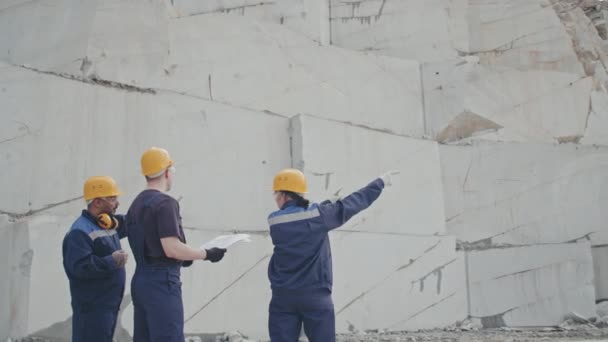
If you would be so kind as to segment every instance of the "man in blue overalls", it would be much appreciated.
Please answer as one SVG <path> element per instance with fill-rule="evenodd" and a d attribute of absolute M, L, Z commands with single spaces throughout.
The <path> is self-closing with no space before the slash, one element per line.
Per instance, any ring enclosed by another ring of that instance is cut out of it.
<path fill-rule="evenodd" d="M 388 172 L 365 187 L 336 202 L 325 201 L 319 204 L 311 204 L 302 196 L 308 191 L 304 173 L 294 169 L 287 169 L 279 172 L 274 178 L 273 187 L 276 203 L 280 210 L 271 213 L 268 218 L 274 250 L 268 268 L 268 275 L 272 290 L 272 297 L 269 307 L 269 333 L 272 342 L 294 342 L 298 341 L 302 326 L 309 342 L 335 342 L 335 319 L 333 302 L 331 296 L 333 280 L 331 251 L 328 233 L 333 229 L 338 228 L 359 212 L 369 207 L 380 195 L 384 187 L 391 185 L 391 178 L 397 171 Z"/>
<path fill-rule="evenodd" d="M 63 265 L 70 284 L 71 304 L 73 312 L 72 321 L 72 342 L 112 342 L 115 327 L 121 302 L 124 294 L 125 278 L 124 266 L 127 260 L 127 253 L 121 249 L 120 238 L 126 236 L 122 216 L 113 216 L 119 204 L 117 196 L 121 194 L 116 183 L 111 177 L 97 176 L 88 179 L 84 185 L 84 198 L 87 202 L 87 208 L 73 224 L 63 241 Z"/>
<path fill-rule="evenodd" d="M 207 260 L 218 263 L 223 257 L 226 249 L 213 248 L 208 250 L 200 250 L 187 245 L 181 222 L 179 202 L 164 192 L 171 190 L 175 169 L 168 152 L 161 148 L 152 147 L 143 153 L 141 160 L 142 172 L 147 182 L 147 188 L 138 195 L 129 208 L 126 219 L 129 242 L 136 261 L 136 269 L 131 285 L 131 291 L 134 307 L 134 342 L 184 342 L 183 328 L 184 324 L 184 317 L 180 276 L 180 269 L 191 265 L 193 260 Z"/>

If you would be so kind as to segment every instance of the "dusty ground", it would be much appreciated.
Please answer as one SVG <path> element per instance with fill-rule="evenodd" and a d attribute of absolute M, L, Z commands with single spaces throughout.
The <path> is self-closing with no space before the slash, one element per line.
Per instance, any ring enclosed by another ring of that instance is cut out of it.
<path fill-rule="evenodd" d="M 409 332 L 368 332 L 338 335 L 336 341 L 341 342 L 419 342 L 423 341 L 442 342 L 517 342 L 540 341 L 583 342 L 599 341 L 608 342 L 608 328 L 599 328 L 584 325 L 569 330 L 550 328 L 544 328 L 520 330 L 514 329 L 488 329 L 476 331 L 450 331 L 440 330 Z M 224 337 L 207 335 L 191 336 L 186 341 L 207 342 L 235 342 L 252 341 L 239 336 Z M 64 342 L 64 340 L 30 337 L 12 342 Z"/>
<path fill-rule="evenodd" d="M 397 332 L 385 333 L 363 333 L 338 336 L 337 341 L 342 342 L 395 342 L 399 341 L 404 342 L 426 341 L 449 342 L 499 342 L 552 341 L 601 341 L 608 342 L 608 328 L 600 328 L 585 327 L 585 328 L 567 331 L 546 331 L 550 329 L 520 330 L 522 331 L 512 330 L 492 329 L 477 331 L 456 331 L 452 332 L 446 331 Z"/>

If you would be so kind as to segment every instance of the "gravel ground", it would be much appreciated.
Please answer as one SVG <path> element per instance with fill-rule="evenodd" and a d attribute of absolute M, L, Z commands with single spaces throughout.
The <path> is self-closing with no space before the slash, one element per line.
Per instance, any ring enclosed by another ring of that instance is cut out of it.
<path fill-rule="evenodd" d="M 418 342 L 425 341 L 448 342 L 518 342 L 539 341 L 584 342 L 599 341 L 608 342 L 608 328 L 598 328 L 591 326 L 581 326 L 569 330 L 546 328 L 520 330 L 514 329 L 487 329 L 475 331 L 455 331 L 437 330 L 410 332 L 374 332 L 343 334 L 337 336 L 336 342 Z M 207 336 L 193 339 L 198 342 L 217 341 L 227 341 L 231 342 L 254 341 L 240 338 L 222 338 Z M 12 342 L 55 342 L 60 340 L 32 337 L 18 340 Z"/>
<path fill-rule="evenodd" d="M 502 329 L 491 329 L 475 331 L 444 331 L 440 330 L 434 331 L 404 332 L 368 333 L 364 333 L 341 335 L 337 337 L 337 342 L 414 342 L 423 341 L 458 342 L 513 342 L 536 341 L 603 341 L 608 342 L 608 328 L 585 327 L 569 330 L 557 330 L 549 328 L 544 329 L 524 330 Z"/>

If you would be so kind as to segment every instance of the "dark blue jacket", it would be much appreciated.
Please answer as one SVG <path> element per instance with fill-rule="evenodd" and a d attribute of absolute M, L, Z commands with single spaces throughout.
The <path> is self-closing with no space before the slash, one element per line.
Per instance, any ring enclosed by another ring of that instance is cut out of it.
<path fill-rule="evenodd" d="M 281 289 L 293 290 L 326 288 L 332 290 L 333 278 L 331 252 L 328 232 L 333 229 L 338 228 L 359 212 L 369 207 L 381 194 L 384 184 L 381 179 L 376 179 L 365 187 L 334 203 L 327 201 L 317 204 L 312 204 L 306 209 L 295 205 L 295 201 L 290 201 L 285 204 L 282 209 L 269 215 L 270 234 L 274 245 L 274 251 L 268 267 L 268 276 L 273 290 Z"/>
<path fill-rule="evenodd" d="M 119 221 L 119 228 L 114 230 L 106 230 L 99 227 L 94 217 L 85 210 L 73 224 L 63 241 L 63 266 L 69 280 L 72 299 L 72 305 L 74 309 L 89 311 L 96 309 L 105 309 L 118 310 L 124 293 L 125 281 L 125 267 L 118 268 L 111 255 L 115 251 L 121 249 L 120 239 L 126 236 L 126 231 L 124 223 L 124 217 L 120 215 L 116 216 Z"/>

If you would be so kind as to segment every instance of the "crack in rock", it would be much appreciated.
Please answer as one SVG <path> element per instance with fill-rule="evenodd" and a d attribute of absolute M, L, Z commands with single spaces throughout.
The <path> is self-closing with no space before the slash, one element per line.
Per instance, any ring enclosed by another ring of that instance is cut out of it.
<path fill-rule="evenodd" d="M 70 74 L 57 72 L 40 70 L 26 65 L 16 65 L 18 67 L 35 72 L 41 74 L 49 75 L 66 79 L 76 81 L 87 84 L 103 86 L 109 88 L 117 89 L 129 92 L 134 92 L 148 94 L 156 94 L 156 90 L 149 88 L 145 88 L 131 85 L 119 82 L 111 81 L 99 78 L 97 76 L 85 77 L 72 75 Z"/>
<path fill-rule="evenodd" d="M 225 292 L 241 280 L 245 276 L 255 268 L 262 262 L 267 259 L 272 255 L 266 254 L 249 268 L 242 273 L 238 277 L 225 287 L 197 310 L 191 315 L 186 319 L 184 321 L 185 324 L 195 317 L 207 307 L 211 304 Z"/>
<path fill-rule="evenodd" d="M 437 267 L 422 277 L 418 279 L 411 282 L 412 289 L 416 282 L 420 283 L 419 284 L 420 292 L 424 292 L 424 285 L 425 281 L 429 276 L 434 275 L 437 277 L 437 282 L 436 286 L 437 294 L 441 294 L 441 285 L 443 277 L 443 270 L 449 265 L 457 261 L 457 258 L 455 258 L 450 261 L 442 265 Z"/>
<path fill-rule="evenodd" d="M 221 7 L 215 10 L 205 11 L 194 13 L 187 15 L 178 17 L 177 19 L 209 14 L 218 13 L 229 14 L 233 12 L 240 12 L 239 14 L 244 16 L 246 8 L 251 8 L 272 5 L 277 4 L 273 1 L 264 2 L 263 1 L 258 3 L 231 7 Z"/>
<path fill-rule="evenodd" d="M 61 205 L 70 203 L 79 200 L 83 199 L 83 196 L 80 196 L 63 201 L 49 204 L 38 209 L 32 209 L 26 212 L 22 213 L 16 213 L 0 210 L 0 214 L 4 214 L 8 216 L 13 219 L 20 219 L 26 217 L 32 216 L 39 213 L 53 208 Z"/>
<path fill-rule="evenodd" d="M 397 322 L 392 325 L 391 326 L 391 327 L 395 327 L 401 324 L 405 323 L 432 308 L 455 296 L 457 292 L 454 292 L 449 295 L 438 301 L 426 307 L 411 315 L 405 319 Z"/>
<path fill-rule="evenodd" d="M 356 1 L 347 3 L 351 6 L 351 16 L 337 17 L 330 17 L 329 20 L 332 21 L 337 20 L 341 20 L 342 23 L 346 23 L 352 20 L 359 20 L 361 25 L 368 24 L 366 25 L 371 25 L 373 19 L 375 24 L 382 16 L 387 0 L 382 0 L 382 3 L 381 3 L 377 13 L 375 14 L 361 16 L 357 16 L 355 13 L 359 8 L 362 1 Z"/>
<path fill-rule="evenodd" d="M 388 274 L 385 278 L 373 285 L 371 287 L 364 291 L 346 304 L 336 312 L 336 316 L 341 313 L 368 294 L 368 293 L 372 292 L 376 289 L 381 285 L 391 278 L 397 273 L 409 267 L 421 258 L 436 248 L 443 241 L 439 240 L 437 242 L 428 248 L 424 251 L 418 256 L 410 260 L 405 264 L 399 267 L 392 272 Z"/>

